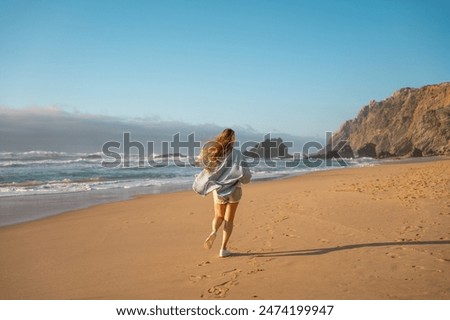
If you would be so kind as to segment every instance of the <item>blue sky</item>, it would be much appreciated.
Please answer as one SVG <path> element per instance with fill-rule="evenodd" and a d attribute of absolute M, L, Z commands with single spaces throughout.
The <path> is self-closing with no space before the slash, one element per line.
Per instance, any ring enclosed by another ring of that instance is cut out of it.
<path fill-rule="evenodd" d="M 358 110 L 372 99 L 382 100 L 403 86 L 417 87 L 450 80 L 450 1 L 300 1 L 113 1 L 0 1 L 0 106 L 9 108 L 56 107 L 68 111 L 122 118 L 148 118 L 199 124 L 210 123 L 222 126 L 249 126 L 259 132 L 284 132 L 294 135 L 323 135 L 324 131 L 335 131 L 344 120 L 355 117 Z"/>

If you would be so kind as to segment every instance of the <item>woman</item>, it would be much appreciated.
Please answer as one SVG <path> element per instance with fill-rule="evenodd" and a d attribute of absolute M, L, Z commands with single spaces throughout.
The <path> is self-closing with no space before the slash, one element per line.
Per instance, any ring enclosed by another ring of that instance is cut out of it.
<path fill-rule="evenodd" d="M 219 254 L 220 257 L 226 257 L 231 255 L 231 252 L 226 248 L 233 229 L 233 222 L 238 205 L 242 195 L 241 183 L 248 183 L 251 178 L 251 173 L 243 159 L 241 152 L 233 147 L 235 139 L 235 134 L 233 130 L 228 128 L 224 130 L 215 139 L 204 146 L 198 160 L 203 169 L 201 173 L 196 176 L 193 186 L 194 191 L 203 196 L 213 191 L 214 207 L 215 214 L 212 224 L 212 232 L 206 239 L 204 243 L 204 247 L 209 250 L 212 246 L 216 238 L 218 230 L 224 222 L 222 245 Z"/>

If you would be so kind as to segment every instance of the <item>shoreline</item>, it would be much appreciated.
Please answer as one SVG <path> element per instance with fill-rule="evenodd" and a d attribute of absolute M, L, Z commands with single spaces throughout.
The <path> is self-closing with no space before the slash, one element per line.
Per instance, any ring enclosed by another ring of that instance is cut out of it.
<path fill-rule="evenodd" d="M 0 228 L 25 223 L 84 209 L 99 205 L 130 200 L 138 197 L 150 195 L 171 193 L 175 192 L 191 190 L 191 184 L 176 185 L 165 186 L 141 187 L 125 189 L 96 190 L 51 194 L 40 194 L 9 196 L 0 198 Z M 315 171 L 304 172 L 300 172 L 273 177 L 261 178 L 251 182 L 256 183 L 270 181 L 282 180 L 317 172 L 324 171 L 355 168 L 354 166 L 342 167 L 333 167 L 328 168 Z M 436 156 L 434 157 L 412 158 L 379 160 L 379 162 L 370 165 L 381 165 L 393 163 L 416 163 L 434 161 L 438 161 L 449 157 Z"/>
<path fill-rule="evenodd" d="M 192 181 L 186 183 L 148 186 L 146 187 L 116 188 L 101 190 L 95 190 L 71 192 L 40 194 L 30 194 L 16 195 L 0 197 L 0 228 L 7 226 L 38 220 L 77 210 L 89 208 L 93 206 L 129 200 L 142 196 L 171 193 L 181 191 L 190 191 L 194 177 L 192 175 Z M 317 170 L 313 170 L 279 174 L 277 175 L 259 176 L 253 179 L 252 183 L 284 179 L 310 173 Z M 329 167 L 320 167 L 319 171 L 341 169 L 346 167 L 339 167 L 333 165 Z"/>
<path fill-rule="evenodd" d="M 139 196 L 130 200 L 100 205 L 39 220 L 0 228 L 0 299 L 295 299 L 449 299 L 450 264 L 450 213 L 449 208 L 450 160 L 441 158 L 436 161 L 413 163 L 400 163 L 342 170 L 328 170 L 286 179 L 244 185 L 244 195 L 238 210 L 229 249 L 236 254 L 228 258 L 218 258 L 219 243 L 215 243 L 213 249 L 206 250 L 201 246 L 209 232 L 213 212 L 211 196 L 203 198 L 189 192 Z"/>
<path fill-rule="evenodd" d="M 50 217 L 70 212 L 89 208 L 94 206 L 124 201 L 131 200 L 139 196 L 154 195 L 188 190 L 188 185 L 178 187 L 170 186 L 169 188 L 164 186 L 159 186 L 152 188 L 145 188 L 141 187 L 125 189 L 96 190 L 50 194 L 37 195 L 37 194 L 28 195 L 10 196 L 0 198 L 1 203 L 0 207 L 4 212 L 0 213 L 0 228 L 44 219 Z"/>

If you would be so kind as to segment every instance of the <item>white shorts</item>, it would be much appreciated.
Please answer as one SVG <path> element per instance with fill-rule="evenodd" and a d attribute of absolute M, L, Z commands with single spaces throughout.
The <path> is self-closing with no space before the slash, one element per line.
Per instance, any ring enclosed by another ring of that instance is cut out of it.
<path fill-rule="evenodd" d="M 216 190 L 213 191 L 213 194 L 214 202 L 218 204 L 236 203 L 240 203 L 239 202 L 242 196 L 242 192 L 241 187 L 236 187 L 234 191 L 230 194 L 226 196 L 220 196 L 218 195 Z"/>

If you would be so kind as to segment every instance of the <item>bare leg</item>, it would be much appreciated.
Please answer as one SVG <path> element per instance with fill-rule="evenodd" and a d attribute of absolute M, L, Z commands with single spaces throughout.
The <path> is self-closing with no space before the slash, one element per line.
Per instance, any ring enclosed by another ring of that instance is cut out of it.
<path fill-rule="evenodd" d="M 227 204 L 220 204 L 214 203 L 214 207 L 215 215 L 212 222 L 212 231 L 215 232 L 219 229 L 223 222 L 225 217 Z"/>
<path fill-rule="evenodd" d="M 226 206 L 225 214 L 224 219 L 225 223 L 223 233 L 222 247 L 221 248 L 222 250 L 226 250 L 229 239 L 233 230 L 233 224 L 236 211 L 239 203 L 228 203 Z"/>
<path fill-rule="evenodd" d="M 210 235 L 207 238 L 204 243 L 204 247 L 207 249 L 211 248 L 216 238 L 216 233 L 222 224 L 224 220 L 224 218 L 226 211 L 226 204 L 220 204 L 214 203 L 215 216 L 214 217 L 212 223 L 212 231 Z"/>

